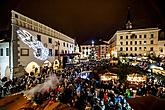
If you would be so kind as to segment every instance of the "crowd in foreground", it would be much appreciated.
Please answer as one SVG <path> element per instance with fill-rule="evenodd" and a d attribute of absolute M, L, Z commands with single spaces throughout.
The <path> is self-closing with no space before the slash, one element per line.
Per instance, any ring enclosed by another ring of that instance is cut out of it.
<path fill-rule="evenodd" d="M 132 90 L 128 88 L 127 84 L 123 83 L 121 83 L 117 80 L 111 80 L 108 82 L 104 83 L 95 77 L 97 76 L 97 73 L 92 73 L 88 76 L 85 79 L 81 78 L 81 72 L 90 70 L 94 71 L 97 67 L 108 65 L 106 64 L 102 64 L 105 62 L 88 62 L 84 63 L 80 66 L 76 67 L 72 67 L 66 68 L 62 71 L 55 71 L 51 68 L 46 67 L 41 70 L 41 74 L 35 75 L 34 73 L 26 74 L 20 78 L 15 78 L 12 80 L 7 80 L 7 79 L 1 82 L 0 93 L 0 97 L 4 97 L 4 96 L 32 89 L 36 87 L 36 85 L 41 84 L 48 80 L 49 76 L 55 75 L 58 79 L 58 83 L 53 87 L 47 88 L 43 90 L 45 91 L 35 91 L 32 97 L 31 96 L 31 101 L 35 102 L 36 104 L 41 105 L 47 100 L 49 100 L 49 103 L 54 103 L 57 101 L 59 101 L 77 109 L 82 110 L 86 109 L 87 110 L 132 110 L 132 109 L 128 103 L 127 104 L 126 98 L 131 98 L 129 97 L 134 95 L 133 94 Z M 142 85 L 138 87 L 137 88 L 137 94 L 140 96 L 148 95 L 149 94 L 157 96 L 162 96 L 160 95 L 164 92 L 160 89 L 159 91 L 160 85 L 155 84 L 151 81 L 152 82 L 140 84 Z"/>

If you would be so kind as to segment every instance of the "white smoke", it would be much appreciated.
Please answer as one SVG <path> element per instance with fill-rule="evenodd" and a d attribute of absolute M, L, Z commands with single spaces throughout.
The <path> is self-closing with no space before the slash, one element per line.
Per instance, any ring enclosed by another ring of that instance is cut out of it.
<path fill-rule="evenodd" d="M 55 89 L 56 87 L 59 83 L 59 81 L 56 75 L 54 73 L 53 75 L 49 75 L 49 76 L 45 81 L 44 83 L 36 85 L 36 86 L 31 89 L 27 91 L 26 90 L 24 94 L 28 97 L 34 97 L 35 93 L 39 93 L 38 92 L 43 94 L 45 92 L 48 90 L 50 89 L 48 88 Z"/>

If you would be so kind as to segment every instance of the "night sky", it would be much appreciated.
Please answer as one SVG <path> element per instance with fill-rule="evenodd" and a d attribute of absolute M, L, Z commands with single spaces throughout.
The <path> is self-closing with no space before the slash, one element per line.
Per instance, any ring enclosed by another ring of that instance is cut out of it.
<path fill-rule="evenodd" d="M 117 30 L 125 28 L 125 24 L 127 19 L 128 7 L 130 7 L 131 19 L 134 28 L 147 28 L 158 27 L 164 30 L 165 26 L 165 5 L 162 0 L 0 0 L 0 30 L 7 29 L 10 25 L 10 12 L 12 9 L 22 14 L 42 23 L 73 38 L 77 39 L 78 43 L 82 43 L 87 40 L 89 40 L 101 38 L 106 40 L 110 38 Z"/>

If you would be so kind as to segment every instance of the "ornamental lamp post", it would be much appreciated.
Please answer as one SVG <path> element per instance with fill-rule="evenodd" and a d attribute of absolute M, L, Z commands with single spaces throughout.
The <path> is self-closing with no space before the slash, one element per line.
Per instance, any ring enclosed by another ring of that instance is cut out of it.
<path fill-rule="evenodd" d="M 93 39 L 92 41 L 92 45 L 91 56 L 93 61 L 95 59 L 94 48 L 94 43 L 95 43 Z"/>

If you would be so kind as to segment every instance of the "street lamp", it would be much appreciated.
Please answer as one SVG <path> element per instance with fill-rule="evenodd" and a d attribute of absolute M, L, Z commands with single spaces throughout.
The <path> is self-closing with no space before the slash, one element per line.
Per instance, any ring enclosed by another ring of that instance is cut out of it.
<path fill-rule="evenodd" d="M 94 40 L 91 41 L 92 45 L 91 50 L 90 59 L 92 59 L 93 61 L 94 57 Z"/>
<path fill-rule="evenodd" d="M 95 43 L 93 39 L 92 41 L 92 46 L 94 46 L 94 42 Z"/>

